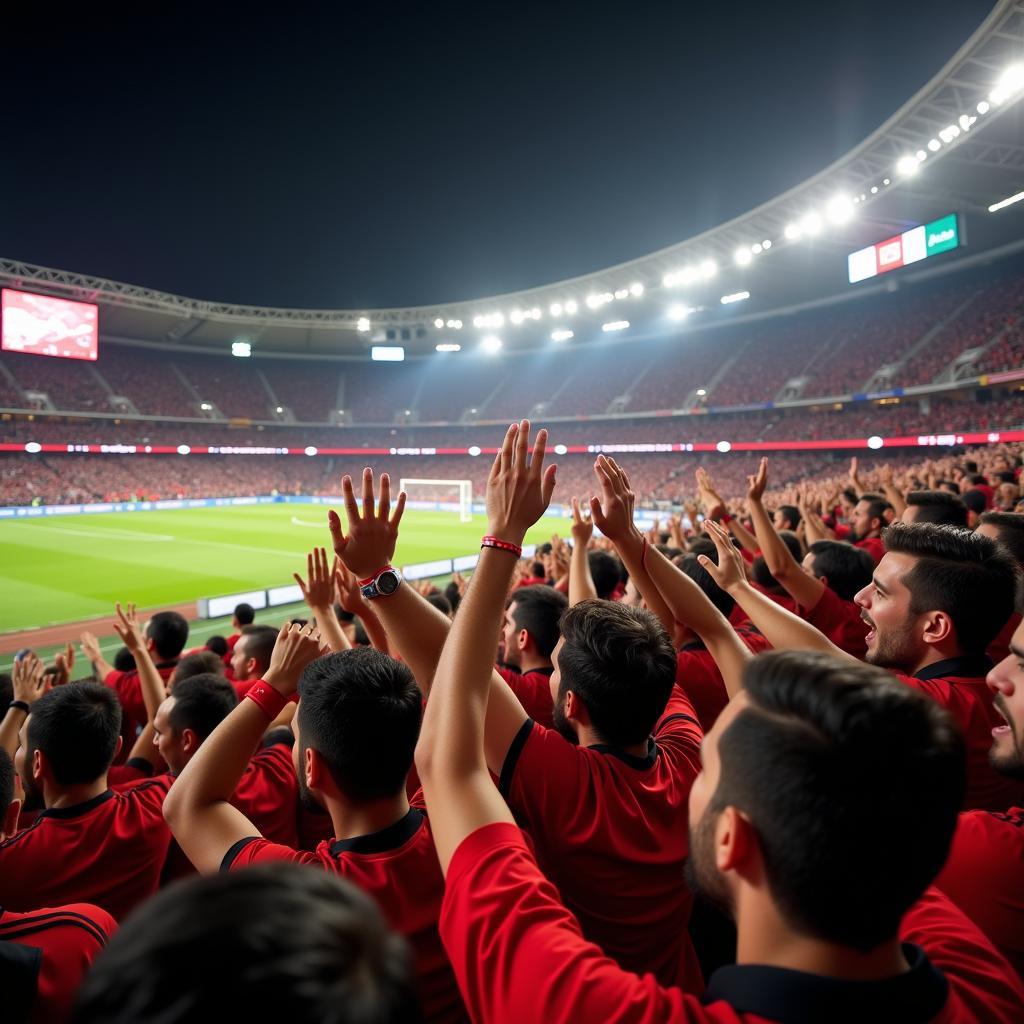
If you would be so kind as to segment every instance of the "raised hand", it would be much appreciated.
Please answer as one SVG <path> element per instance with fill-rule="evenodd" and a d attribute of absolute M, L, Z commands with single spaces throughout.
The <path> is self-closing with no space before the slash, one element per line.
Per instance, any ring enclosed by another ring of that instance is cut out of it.
<path fill-rule="evenodd" d="M 51 684 L 45 677 L 43 663 L 35 653 L 30 651 L 20 659 L 14 662 L 12 673 L 13 693 L 14 700 L 23 701 L 31 706 L 51 688 Z"/>
<path fill-rule="evenodd" d="M 732 591 L 747 584 L 745 565 L 742 557 L 733 544 L 729 533 L 717 523 L 706 523 L 706 532 L 715 545 L 718 557 L 717 565 L 708 556 L 702 555 L 698 556 L 698 561 L 709 573 L 722 590 Z"/>
<path fill-rule="evenodd" d="M 74 646 L 69 642 L 66 646 L 64 651 L 57 652 L 54 657 L 54 677 L 51 682 L 53 686 L 63 685 L 70 681 L 71 671 L 75 662 Z"/>
<path fill-rule="evenodd" d="M 362 478 L 362 515 L 359 510 L 355 498 L 352 478 L 347 475 L 342 478 L 342 488 L 348 528 L 348 534 L 343 533 L 340 518 L 333 508 L 328 513 L 328 524 L 335 554 L 358 579 L 366 579 L 390 563 L 395 551 L 399 526 L 406 502 L 406 492 L 399 493 L 393 515 L 390 500 L 390 479 L 387 473 L 381 474 L 379 502 L 375 513 L 373 470 L 366 466 Z"/>
<path fill-rule="evenodd" d="M 544 467 L 544 459 L 548 434 L 543 428 L 538 432 L 531 456 L 529 450 L 530 422 L 524 419 L 518 424 L 512 424 L 505 435 L 502 446 L 493 463 L 487 483 L 486 500 L 488 523 L 488 534 L 510 543 L 521 544 L 527 530 L 538 521 L 548 508 L 555 485 L 555 465 Z"/>
<path fill-rule="evenodd" d="M 141 650 L 145 649 L 145 641 L 138 623 L 136 613 L 136 605 L 128 602 L 123 609 L 120 603 L 115 603 L 115 610 L 117 617 L 112 626 L 124 645 L 133 656 L 137 656 Z M 83 634 L 83 651 L 85 648 L 85 634 Z"/>
<path fill-rule="evenodd" d="M 591 513 L 581 511 L 580 503 L 578 498 L 572 497 L 571 502 L 573 522 L 571 529 L 571 533 L 574 545 L 579 545 L 586 547 L 592 537 L 594 528 L 594 522 Z"/>
<path fill-rule="evenodd" d="M 330 609 L 334 604 L 335 584 L 335 574 L 328 565 L 326 550 L 321 547 L 315 549 L 307 555 L 307 583 L 298 572 L 293 575 L 308 606 L 314 610 Z"/>
<path fill-rule="evenodd" d="M 698 486 L 700 500 L 704 507 L 705 516 L 710 519 L 719 519 L 725 512 L 725 504 L 721 496 L 715 488 L 707 471 L 704 467 L 698 467 L 695 473 L 696 481 Z"/>
<path fill-rule="evenodd" d="M 464 596 L 468 586 L 468 582 L 459 571 L 452 574 L 451 580 L 456 586 L 460 597 Z"/>
<path fill-rule="evenodd" d="M 595 463 L 595 472 L 601 491 L 601 497 L 591 497 L 590 505 L 593 521 L 605 536 L 616 545 L 624 541 L 637 532 L 633 520 L 635 493 L 630 489 L 628 476 L 617 464 L 615 460 L 604 455 L 599 455 Z"/>
<path fill-rule="evenodd" d="M 344 611 L 354 615 L 362 615 L 366 608 L 366 603 L 361 591 L 358 580 L 355 575 L 344 564 L 337 556 L 334 563 L 334 579 L 339 601 Z"/>
<path fill-rule="evenodd" d="M 312 625 L 302 626 L 287 622 L 281 629 L 273 651 L 270 664 L 264 676 L 265 681 L 287 697 L 296 692 L 300 676 L 306 666 L 320 657 L 331 652 L 323 643 L 316 627 Z"/>
<path fill-rule="evenodd" d="M 98 641 L 94 634 L 89 631 L 84 631 L 80 636 L 81 646 L 81 650 L 86 659 L 92 662 L 102 658 Z"/>
<path fill-rule="evenodd" d="M 768 461 L 767 457 L 762 457 L 760 461 L 757 473 L 747 478 L 748 486 L 747 497 L 749 501 L 761 502 L 767 485 L 768 477 Z"/>

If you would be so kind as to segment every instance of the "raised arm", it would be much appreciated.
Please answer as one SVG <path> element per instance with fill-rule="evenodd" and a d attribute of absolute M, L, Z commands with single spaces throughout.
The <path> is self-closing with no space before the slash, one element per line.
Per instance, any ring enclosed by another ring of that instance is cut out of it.
<path fill-rule="evenodd" d="M 755 590 L 746 579 L 741 557 L 734 549 L 728 536 L 718 524 L 710 524 L 706 532 L 715 543 L 718 555 L 718 565 L 706 556 L 699 556 L 699 562 L 712 576 L 721 588 L 733 597 L 775 649 L 806 649 L 817 650 L 848 660 L 858 660 L 836 646 L 816 628 L 784 608 L 767 596 Z"/>
<path fill-rule="evenodd" d="M 880 479 L 884 495 L 893 507 L 895 519 L 900 519 L 907 507 L 905 495 L 896 483 L 894 471 L 891 465 L 887 464 L 880 469 Z"/>
<path fill-rule="evenodd" d="M 811 506 L 811 498 L 805 485 L 800 485 L 797 490 L 797 506 L 801 516 L 801 521 L 805 524 L 807 545 L 820 540 L 833 539 L 833 534 L 824 523 L 818 511 Z"/>
<path fill-rule="evenodd" d="M 758 554 L 758 540 L 743 525 L 739 520 L 728 514 L 724 500 L 714 486 L 705 468 L 699 467 L 696 471 L 696 478 L 702 501 L 705 507 L 705 514 L 708 519 L 723 522 L 744 548 L 753 554 Z"/>
<path fill-rule="evenodd" d="M 200 872 L 211 873 L 219 869 L 227 852 L 240 840 L 261 835 L 255 825 L 229 802 L 270 721 L 296 691 L 300 674 L 305 666 L 328 651 L 324 648 L 315 627 L 286 624 L 281 630 L 266 675 L 249 692 L 201 745 L 168 792 L 163 805 L 164 816 L 181 848 Z"/>
<path fill-rule="evenodd" d="M 103 657 L 98 641 L 94 634 L 89 631 L 84 631 L 80 636 L 82 654 L 91 662 L 95 677 L 101 682 L 105 681 L 106 677 L 114 670 L 112 665 Z"/>
<path fill-rule="evenodd" d="M 306 602 L 314 616 L 319 630 L 328 647 L 333 651 L 337 652 L 350 649 L 352 646 L 341 627 L 333 608 L 335 588 L 335 575 L 328 564 L 326 550 L 321 547 L 315 549 L 307 555 L 307 583 L 298 572 L 293 574 Z"/>
<path fill-rule="evenodd" d="M 581 512 L 580 504 L 578 498 L 572 497 L 571 502 L 573 521 L 571 532 L 573 543 L 569 576 L 569 602 L 570 606 L 585 600 L 596 600 L 598 596 L 590 568 L 588 545 L 593 533 L 594 523 L 590 514 Z"/>
<path fill-rule="evenodd" d="M 336 555 L 334 561 L 334 576 L 339 602 L 344 610 L 358 617 L 363 626 L 372 647 L 386 654 L 390 654 L 390 647 L 386 631 L 379 617 L 362 595 L 357 578 Z"/>
<path fill-rule="evenodd" d="M 139 676 L 141 694 L 146 712 L 146 721 L 128 754 L 128 760 L 140 758 L 150 763 L 163 763 L 156 753 L 154 720 L 158 709 L 166 694 L 166 686 L 156 667 L 148 650 L 137 620 L 135 604 L 129 603 L 124 608 L 117 602 L 115 609 L 117 617 L 113 624 L 113 628 L 134 659 Z"/>
<path fill-rule="evenodd" d="M 485 747 L 489 699 L 492 693 L 494 638 L 498 633 L 516 557 L 514 552 L 485 546 L 440 656 L 415 758 L 423 787 L 438 855 L 444 873 L 458 844 L 481 826 L 496 822 L 513 823 L 512 815 L 491 779 Z M 555 467 L 543 468 L 547 432 L 540 431 L 530 459 L 529 455 L 529 421 L 510 427 L 490 472 L 487 487 L 488 535 L 520 547 L 527 530 L 546 511 L 555 483 Z"/>
<path fill-rule="evenodd" d="M 762 457 L 757 474 L 748 478 L 748 505 L 759 545 L 770 573 L 802 607 L 809 609 L 815 607 L 821 598 L 825 585 L 804 571 L 778 533 L 763 504 L 763 496 L 768 480 L 768 458 Z"/>
<path fill-rule="evenodd" d="M 0 723 L 0 748 L 4 749 L 13 761 L 19 745 L 19 732 L 25 720 L 31 712 L 32 705 L 51 688 L 44 675 L 44 664 L 34 652 L 30 651 L 20 659 L 14 662 L 12 670 L 13 700 Z"/>
<path fill-rule="evenodd" d="M 722 672 L 728 694 L 733 697 L 741 687 L 742 670 L 750 654 L 725 617 L 718 611 L 699 587 L 656 548 L 644 544 L 641 537 L 638 553 L 636 541 L 629 538 L 629 529 L 640 537 L 632 523 L 632 494 L 626 474 L 613 459 L 600 455 L 595 468 L 603 495 L 592 503 L 595 519 L 603 533 L 608 525 L 618 550 L 626 552 L 622 559 L 637 563 L 648 583 L 657 593 L 659 602 L 665 607 L 669 623 L 679 621 L 697 633 L 708 648 Z"/>

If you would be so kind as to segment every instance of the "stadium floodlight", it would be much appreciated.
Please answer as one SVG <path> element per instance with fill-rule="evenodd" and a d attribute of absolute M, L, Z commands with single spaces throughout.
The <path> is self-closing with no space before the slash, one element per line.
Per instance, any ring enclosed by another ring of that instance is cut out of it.
<path fill-rule="evenodd" d="M 972 125 L 976 122 L 977 118 L 966 114 L 961 114 L 957 121 L 962 131 L 968 131 Z"/>
<path fill-rule="evenodd" d="M 630 294 L 634 297 L 640 297 L 644 294 L 645 288 L 643 284 L 639 282 L 633 282 L 629 287 Z"/>
<path fill-rule="evenodd" d="M 784 230 L 784 234 L 787 239 L 794 241 L 799 240 L 802 236 L 803 232 L 799 224 L 795 222 L 787 224 Z"/>
<path fill-rule="evenodd" d="M 852 201 L 849 197 L 841 194 L 833 197 L 826 206 L 826 213 L 828 218 L 833 224 L 840 225 L 846 223 L 852 218 L 854 213 Z"/>
<path fill-rule="evenodd" d="M 562 304 L 558 302 L 550 304 L 549 311 L 551 316 L 557 317 L 562 315 Z"/>
<path fill-rule="evenodd" d="M 932 152 L 937 152 L 941 147 L 941 142 L 937 139 L 933 138 L 929 140 L 927 145 L 929 150 Z"/>
<path fill-rule="evenodd" d="M 232 342 L 231 349 L 232 356 L 243 358 L 251 356 L 252 347 L 250 341 L 240 340 Z"/>
<path fill-rule="evenodd" d="M 720 300 L 721 304 L 725 305 L 747 300 L 750 296 L 749 291 L 742 291 L 722 296 Z"/>
<path fill-rule="evenodd" d="M 809 236 L 813 236 L 819 233 L 823 227 L 821 217 L 816 213 L 812 211 L 803 216 L 800 222 L 800 226 L 803 233 Z"/>
<path fill-rule="evenodd" d="M 882 182 L 883 186 L 889 186 L 891 183 L 891 179 L 887 178 L 884 178 Z"/>
<path fill-rule="evenodd" d="M 444 353 L 461 351 L 461 345 L 457 343 L 446 342 L 444 343 L 440 343 L 435 346 L 435 351 Z"/>
<path fill-rule="evenodd" d="M 750 252 L 754 255 L 760 255 L 764 251 L 764 247 L 762 243 L 755 243 L 750 247 Z"/>
<path fill-rule="evenodd" d="M 870 189 L 871 194 L 877 194 L 879 190 L 877 185 L 873 185 Z"/>
<path fill-rule="evenodd" d="M 500 351 L 503 346 L 502 339 L 493 335 L 482 338 L 481 347 L 485 353 L 491 354 L 495 354 Z"/>
<path fill-rule="evenodd" d="M 445 323 L 443 319 L 439 317 L 440 318 L 435 318 L 434 323 L 434 327 L 438 329 L 443 328 Z"/>
<path fill-rule="evenodd" d="M 522 311 L 518 308 L 512 310 L 509 316 L 510 322 L 515 325 L 519 325 L 523 322 L 524 316 Z"/>
<path fill-rule="evenodd" d="M 764 239 L 761 244 L 763 249 L 767 250 L 771 248 L 773 243 L 771 239 Z"/>
<path fill-rule="evenodd" d="M 365 317 L 358 318 L 356 326 L 358 332 L 365 333 L 370 331 L 371 325 L 369 318 Z"/>
<path fill-rule="evenodd" d="M 601 303 L 601 297 L 596 293 L 591 293 L 586 297 L 585 302 L 589 309 L 596 309 Z"/>
<path fill-rule="evenodd" d="M 577 314 L 578 306 L 576 300 L 570 299 L 564 303 L 564 310 L 566 314 L 571 315 Z"/>
<path fill-rule="evenodd" d="M 203 411 L 211 411 L 213 407 L 210 403 L 202 402 L 200 405 L 200 409 Z"/>
<path fill-rule="evenodd" d="M 574 333 L 571 329 L 559 328 L 552 331 L 550 337 L 553 342 L 559 343 L 567 341 L 574 337 Z"/>
<path fill-rule="evenodd" d="M 982 115 L 986 114 L 989 110 L 990 106 L 988 102 L 983 100 L 977 104 L 976 109 L 978 114 Z"/>
<path fill-rule="evenodd" d="M 896 172 L 901 175 L 907 177 L 912 176 L 917 173 L 919 164 L 915 156 L 907 155 L 902 157 L 897 161 L 896 168 Z"/>
<path fill-rule="evenodd" d="M 405 357 L 405 350 L 403 346 L 371 346 L 371 361 L 384 361 L 395 362 L 404 361 Z"/>
<path fill-rule="evenodd" d="M 535 307 L 530 310 L 529 314 L 531 318 L 536 321 L 541 319 L 542 314 L 540 308 Z"/>
<path fill-rule="evenodd" d="M 924 162 L 927 158 L 928 154 L 924 149 L 920 149 L 916 151 L 915 156 L 919 163 Z"/>
<path fill-rule="evenodd" d="M 734 257 L 735 262 L 741 266 L 749 265 L 752 261 L 752 254 L 750 248 L 743 246 L 736 250 Z"/>
<path fill-rule="evenodd" d="M 630 322 L 626 320 L 619 320 L 602 324 L 602 331 L 608 333 L 620 331 L 627 329 L 630 325 Z"/>
<path fill-rule="evenodd" d="M 704 388 L 698 388 L 695 393 L 699 397 L 706 397 L 708 391 Z"/>
<path fill-rule="evenodd" d="M 483 315 L 478 314 L 473 317 L 473 326 L 478 328 L 483 326 Z"/>
<path fill-rule="evenodd" d="M 452 319 L 447 321 L 447 327 L 457 330 L 461 330 L 463 325 L 461 319 Z"/>
<path fill-rule="evenodd" d="M 1024 190 L 1006 198 L 998 202 L 988 206 L 988 212 L 994 213 L 1018 202 L 1024 200 Z"/>
<path fill-rule="evenodd" d="M 282 414 L 284 410 L 282 406 L 277 406 L 275 410 L 278 414 Z"/>
<path fill-rule="evenodd" d="M 708 257 L 700 263 L 699 270 L 701 277 L 706 280 L 714 277 L 718 269 L 716 261 Z"/>
<path fill-rule="evenodd" d="M 614 293 L 614 298 L 617 300 L 622 300 L 628 297 L 629 293 L 628 288 L 617 289 Z"/>
<path fill-rule="evenodd" d="M 1024 63 L 1017 63 L 1007 67 L 1000 76 L 994 89 L 990 93 L 988 98 L 990 102 L 996 105 L 1000 105 L 1016 93 L 1024 89 Z"/>
<path fill-rule="evenodd" d="M 680 303 L 670 305 L 667 311 L 668 318 L 675 321 L 679 321 L 683 320 L 695 310 L 691 307 Z"/>

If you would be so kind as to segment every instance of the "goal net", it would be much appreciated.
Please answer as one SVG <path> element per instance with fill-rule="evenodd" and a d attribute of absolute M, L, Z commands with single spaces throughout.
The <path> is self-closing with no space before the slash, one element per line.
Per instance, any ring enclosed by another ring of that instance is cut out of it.
<path fill-rule="evenodd" d="M 401 478 L 399 484 L 400 490 L 404 490 L 410 500 L 416 501 L 457 502 L 460 522 L 472 522 L 472 481 L 429 478 Z"/>

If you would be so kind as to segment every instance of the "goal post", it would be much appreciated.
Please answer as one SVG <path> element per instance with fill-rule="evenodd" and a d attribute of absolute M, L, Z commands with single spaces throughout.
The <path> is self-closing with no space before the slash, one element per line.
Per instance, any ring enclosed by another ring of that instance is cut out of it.
<path fill-rule="evenodd" d="M 466 480 L 427 478 L 401 478 L 399 482 L 399 491 L 405 491 L 410 499 L 417 500 L 412 488 L 422 489 L 435 492 L 442 488 L 457 488 L 458 495 L 459 517 L 460 522 L 472 522 L 472 480 Z M 432 497 L 421 500 L 439 500 Z"/>

